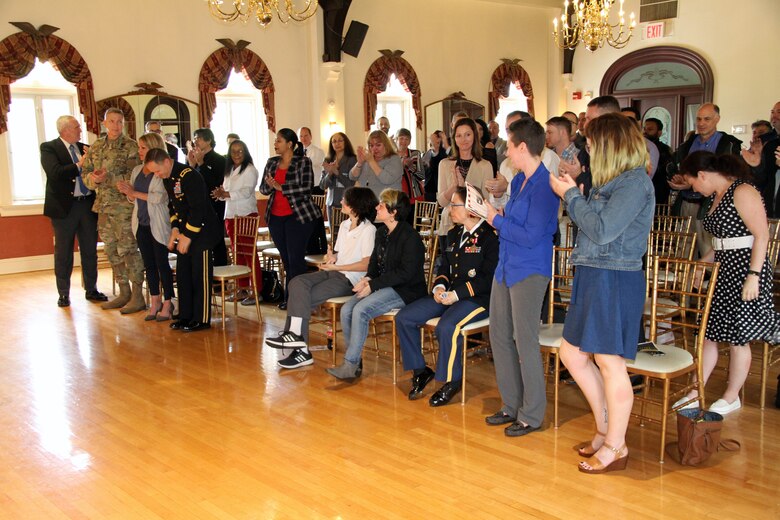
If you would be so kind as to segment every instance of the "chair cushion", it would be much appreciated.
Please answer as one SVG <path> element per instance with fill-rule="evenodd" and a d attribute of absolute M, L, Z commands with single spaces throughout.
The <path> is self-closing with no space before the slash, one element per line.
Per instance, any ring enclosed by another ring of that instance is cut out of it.
<path fill-rule="evenodd" d="M 349 301 L 352 297 L 353 296 L 341 296 L 339 297 L 330 298 L 324 303 L 331 304 L 340 304 L 342 305 Z"/>
<path fill-rule="evenodd" d="M 658 349 L 664 352 L 664 355 L 657 355 L 653 356 L 644 352 L 638 352 L 635 360 L 625 360 L 630 372 L 632 368 L 639 370 L 653 372 L 661 374 L 673 373 L 693 365 L 694 361 L 692 354 L 684 349 L 669 345 L 657 345 Z"/>
<path fill-rule="evenodd" d="M 244 275 L 251 274 L 251 270 L 248 266 L 238 265 L 231 265 L 227 266 L 217 266 L 213 268 L 213 279 L 227 278 L 231 278 Z"/>
<path fill-rule="evenodd" d="M 317 265 L 322 264 L 325 260 L 325 256 L 327 255 L 321 254 L 317 255 L 306 255 L 305 258 L 305 262 L 309 265 Z"/>
<path fill-rule="evenodd" d="M 262 252 L 264 251 L 275 247 L 274 241 L 258 240 L 257 243 L 257 250 L 258 252 Z"/>
<path fill-rule="evenodd" d="M 560 323 L 555 323 L 551 324 L 541 324 L 539 331 L 539 342 L 541 347 L 555 348 L 559 348 L 561 344 L 564 324 Z"/>

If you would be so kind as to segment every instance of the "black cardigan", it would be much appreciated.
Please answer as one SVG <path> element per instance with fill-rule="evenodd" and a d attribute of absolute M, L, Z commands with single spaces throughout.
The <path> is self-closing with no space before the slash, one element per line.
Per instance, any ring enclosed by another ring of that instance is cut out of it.
<path fill-rule="evenodd" d="M 424 269 L 425 248 L 419 235 L 408 222 L 398 222 L 393 232 L 388 235 L 388 228 L 384 226 L 377 230 L 374 248 L 370 260 L 367 272 L 367 276 L 371 279 L 369 284 L 372 292 L 387 287 L 393 288 L 403 300 L 407 304 L 425 296 L 427 291 Z M 381 246 L 386 240 L 387 246 L 384 257 L 385 268 L 383 274 L 379 274 L 379 251 Z"/>

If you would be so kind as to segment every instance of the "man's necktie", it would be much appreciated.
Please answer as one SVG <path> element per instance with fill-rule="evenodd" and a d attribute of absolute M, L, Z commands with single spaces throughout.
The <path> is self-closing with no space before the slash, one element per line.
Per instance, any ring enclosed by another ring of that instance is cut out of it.
<path fill-rule="evenodd" d="M 79 175 L 76 176 L 76 180 L 80 193 L 74 193 L 74 196 L 84 196 L 90 193 L 84 184 L 80 174 L 81 172 L 81 167 L 79 167 Z M 76 164 L 80 161 L 76 153 L 76 149 L 74 144 L 71 144 L 69 147 L 70 154 L 74 163 Z"/>

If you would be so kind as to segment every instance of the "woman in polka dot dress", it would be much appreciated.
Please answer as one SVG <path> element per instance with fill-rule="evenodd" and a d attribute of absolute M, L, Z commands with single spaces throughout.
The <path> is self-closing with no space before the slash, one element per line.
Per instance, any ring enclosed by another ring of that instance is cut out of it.
<path fill-rule="evenodd" d="M 767 256 L 769 234 L 766 214 L 760 193 L 749 181 L 750 173 L 746 166 L 736 155 L 717 156 L 710 152 L 699 151 L 687 156 L 680 168 L 693 189 L 706 197 L 712 197 L 712 206 L 703 222 L 704 228 L 713 235 L 713 249 L 701 260 L 721 262 L 705 336 L 702 366 L 705 385 L 715 366 L 718 356 L 718 343 L 730 343 L 729 380 L 723 396 L 712 404 L 710 410 L 725 415 L 741 408 L 739 393 L 746 379 L 752 359 L 749 342 L 755 340 L 768 340 L 775 344 L 780 333 L 780 315 L 774 311 L 772 297 L 772 269 Z M 695 392 L 677 402 L 696 396 Z"/>

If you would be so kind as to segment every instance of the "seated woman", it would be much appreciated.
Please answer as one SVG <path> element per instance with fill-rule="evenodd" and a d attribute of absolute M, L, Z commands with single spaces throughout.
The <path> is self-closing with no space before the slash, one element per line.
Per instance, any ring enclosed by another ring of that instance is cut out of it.
<path fill-rule="evenodd" d="M 328 254 L 319 271 L 300 275 L 290 282 L 286 324 L 284 330 L 276 337 L 266 339 L 266 344 L 272 348 L 293 349 L 291 354 L 277 363 L 282 368 L 291 369 L 312 364 L 314 359 L 308 349 L 309 331 L 309 321 L 312 309 L 331 298 L 350 295 L 355 284 L 365 275 L 374 246 L 376 229 L 372 222 L 376 214 L 377 198 L 369 188 L 352 187 L 347 189 L 341 202 L 341 208 L 350 218 L 341 223 L 334 251 L 329 248 Z"/>
<path fill-rule="evenodd" d="M 354 380 L 362 371 L 361 354 L 367 335 L 370 320 L 391 310 L 400 308 L 426 295 L 426 284 L 423 266 L 425 250 L 420 236 L 405 220 L 410 210 L 410 200 L 402 191 L 387 189 L 382 192 L 377 207 L 377 221 L 385 224 L 376 233 L 375 245 L 370 260 L 366 277 L 362 278 L 351 290 L 356 294 L 341 309 L 342 328 L 347 347 L 343 363 L 338 367 L 326 369 L 328 373 L 341 380 Z"/>
<path fill-rule="evenodd" d="M 431 297 L 420 299 L 404 307 L 395 318 L 401 347 L 404 369 L 414 371 L 409 399 L 413 400 L 420 397 L 424 388 L 434 377 L 434 371 L 426 366 L 422 355 L 419 328 L 432 318 L 441 317 L 435 332 L 439 342 L 439 353 L 435 375 L 435 379 L 445 384 L 432 395 L 429 401 L 431 407 L 446 405 L 460 389 L 462 376 L 461 351 L 464 344 L 459 330 L 467 324 L 487 317 L 492 282 L 498 259 L 499 246 L 496 232 L 485 220 L 474 216 L 465 209 L 466 187 L 457 187 L 451 198 L 450 215 L 455 226 L 448 233 L 447 248 L 438 269 Z"/>

